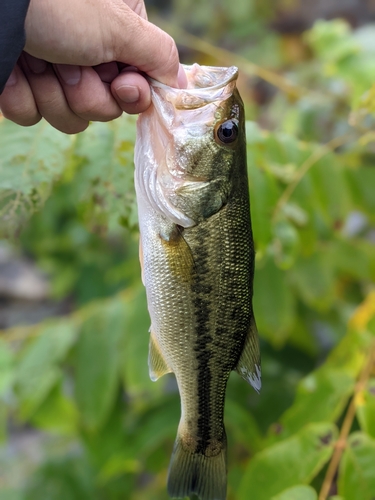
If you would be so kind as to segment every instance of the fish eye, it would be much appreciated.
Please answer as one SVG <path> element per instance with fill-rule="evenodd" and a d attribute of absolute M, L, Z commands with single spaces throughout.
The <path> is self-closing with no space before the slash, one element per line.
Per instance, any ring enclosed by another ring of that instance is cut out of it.
<path fill-rule="evenodd" d="M 215 135 L 218 142 L 225 145 L 233 143 L 237 139 L 238 135 L 238 120 L 231 119 L 223 122 L 217 127 Z"/>

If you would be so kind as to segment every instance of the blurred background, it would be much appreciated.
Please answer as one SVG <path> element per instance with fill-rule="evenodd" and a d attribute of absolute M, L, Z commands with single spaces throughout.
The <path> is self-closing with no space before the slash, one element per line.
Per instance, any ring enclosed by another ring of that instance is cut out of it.
<path fill-rule="evenodd" d="M 240 67 L 239 88 L 246 108 L 248 164 L 254 238 L 257 251 L 254 302 L 262 349 L 263 389 L 259 396 L 234 373 L 229 380 L 225 415 L 228 438 L 228 500 L 372 500 L 375 496 L 375 374 L 374 370 L 375 296 L 375 0 L 239 0 L 235 1 L 155 0 L 146 2 L 150 20 L 171 34 L 178 44 L 182 62 Z M 138 261 L 138 234 L 133 182 L 134 117 L 124 117 L 109 124 L 93 123 L 87 131 L 74 137 L 64 136 L 43 123 L 26 130 L 0 119 L 0 500 L 166 500 L 166 474 L 179 419 L 179 398 L 173 376 L 167 375 L 154 384 L 149 380 L 147 362 L 149 321 Z"/>

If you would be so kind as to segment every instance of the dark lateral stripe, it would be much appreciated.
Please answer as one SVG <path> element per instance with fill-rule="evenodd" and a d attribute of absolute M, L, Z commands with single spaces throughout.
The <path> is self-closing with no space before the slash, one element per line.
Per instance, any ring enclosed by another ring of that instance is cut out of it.
<path fill-rule="evenodd" d="M 212 374 L 210 370 L 209 363 L 212 354 L 211 349 L 211 345 L 213 341 L 209 326 L 209 320 L 211 311 L 210 296 L 212 289 L 212 285 L 206 281 L 210 276 L 209 261 L 209 255 L 207 249 L 207 243 L 210 235 L 208 229 L 204 229 L 199 232 L 198 239 L 198 243 L 195 256 L 196 272 L 192 286 L 192 290 L 196 296 L 193 302 L 194 308 L 196 331 L 197 336 L 194 349 L 198 363 L 197 378 L 198 400 L 197 409 L 198 413 L 197 426 L 198 437 L 199 437 L 196 453 L 204 453 L 209 441 L 211 432 L 211 403 L 210 399 L 212 384 Z"/>

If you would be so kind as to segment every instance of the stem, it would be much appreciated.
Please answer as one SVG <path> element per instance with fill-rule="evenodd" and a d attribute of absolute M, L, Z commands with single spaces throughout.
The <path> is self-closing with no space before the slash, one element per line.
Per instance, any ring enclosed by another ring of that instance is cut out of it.
<path fill-rule="evenodd" d="M 355 387 L 352 399 L 346 413 L 339 437 L 335 445 L 335 449 L 328 467 L 326 474 L 319 496 L 319 500 L 326 500 L 328 496 L 344 450 L 346 446 L 347 440 L 356 412 L 356 400 L 359 393 L 364 390 L 366 384 L 371 374 L 375 361 L 375 342 L 373 342 L 365 365 L 362 371 Z"/>

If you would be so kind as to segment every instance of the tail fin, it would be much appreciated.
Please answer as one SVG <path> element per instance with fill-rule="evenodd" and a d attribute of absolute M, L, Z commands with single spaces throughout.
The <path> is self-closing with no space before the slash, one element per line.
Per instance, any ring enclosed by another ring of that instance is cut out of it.
<path fill-rule="evenodd" d="M 209 456 L 199 453 L 193 453 L 184 449 L 180 436 L 177 436 L 174 447 L 169 468 L 168 481 L 168 493 L 173 498 L 183 498 L 188 497 L 193 494 L 197 495 L 201 500 L 226 500 L 227 475 L 226 458 L 226 442 L 224 442 L 221 451 L 215 456 Z"/>

